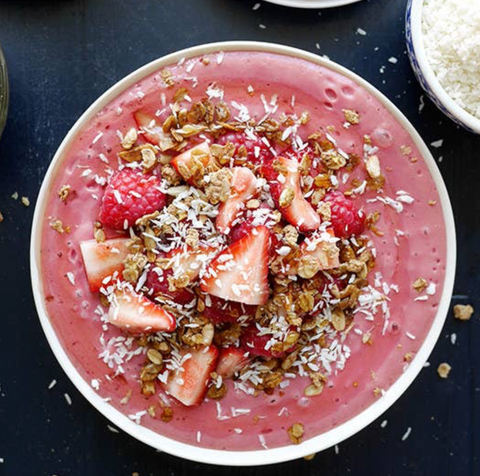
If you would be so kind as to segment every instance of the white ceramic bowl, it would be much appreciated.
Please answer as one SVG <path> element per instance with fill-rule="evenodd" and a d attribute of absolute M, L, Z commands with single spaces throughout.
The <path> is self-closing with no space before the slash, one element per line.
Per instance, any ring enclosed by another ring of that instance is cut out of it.
<path fill-rule="evenodd" d="M 409 0 L 407 5 L 406 16 L 406 33 L 407 49 L 412 67 L 417 78 L 424 90 L 430 98 L 440 110 L 458 124 L 473 133 L 480 134 L 480 120 L 469 113 L 455 102 L 448 94 L 442 86 L 429 63 L 426 53 L 424 45 L 422 29 L 422 13 L 424 0 Z"/>
<path fill-rule="evenodd" d="M 316 9 L 336 7 L 358 2 L 362 0 L 265 0 L 268 2 L 273 3 L 284 6 L 288 6 L 296 8 L 311 9 Z"/>
<path fill-rule="evenodd" d="M 31 272 L 34 297 L 40 320 L 49 343 L 61 366 L 78 389 L 90 403 L 115 425 L 139 440 L 155 448 L 180 457 L 200 462 L 225 465 L 248 466 L 276 463 L 296 459 L 332 447 L 366 427 L 390 407 L 405 391 L 419 373 L 430 354 L 441 332 L 448 310 L 454 282 L 456 255 L 454 220 L 448 194 L 437 166 L 427 147 L 411 124 L 387 98 L 365 81 L 346 69 L 332 62 L 313 54 L 285 46 L 256 42 L 222 42 L 194 47 L 171 54 L 145 65 L 117 83 L 92 104 L 71 129 L 59 147 L 47 172 L 40 191 L 35 211 L 31 240 Z M 177 62 L 182 58 L 188 58 L 215 52 L 233 50 L 264 51 L 298 57 L 334 70 L 355 81 L 381 102 L 409 133 L 424 158 L 438 190 L 446 226 L 447 240 L 447 253 L 445 283 L 437 314 L 426 339 L 416 356 L 402 376 L 388 389 L 383 397 L 350 420 L 301 444 L 265 450 L 245 451 L 226 451 L 207 449 L 178 442 L 138 425 L 100 398 L 75 368 L 61 344 L 53 328 L 46 311 L 40 271 L 40 254 L 41 230 L 48 196 L 52 182 L 66 155 L 66 151 L 77 133 L 108 103 L 119 94 L 141 79 L 166 66 Z"/>

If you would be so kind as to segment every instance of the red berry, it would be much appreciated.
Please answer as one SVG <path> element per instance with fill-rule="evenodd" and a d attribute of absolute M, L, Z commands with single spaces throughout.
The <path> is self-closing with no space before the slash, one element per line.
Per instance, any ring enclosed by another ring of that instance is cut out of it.
<path fill-rule="evenodd" d="M 263 216 L 258 213 L 254 211 L 249 211 L 243 219 L 241 223 L 233 227 L 229 236 L 231 244 L 232 243 L 240 239 L 251 232 L 252 228 L 258 225 L 259 214 L 260 216 L 260 223 L 265 223 L 261 221 Z M 272 230 L 270 230 L 270 252 L 273 256 L 276 250 L 276 249 L 280 247 L 282 243 L 280 241 Z M 266 215 L 269 212 L 273 212 L 273 210 L 266 202 L 262 202 L 257 210 L 266 210 Z M 258 214 L 256 219 L 255 214 Z M 257 220 L 257 223 L 254 221 Z"/>
<path fill-rule="evenodd" d="M 259 164 L 271 159 L 273 155 L 266 143 L 262 141 L 260 137 L 253 139 L 249 138 L 245 133 L 239 132 L 232 132 L 221 136 L 218 140 L 218 144 L 224 145 L 228 142 L 233 143 L 236 147 L 236 151 L 238 154 L 238 150 L 241 146 L 245 147 L 247 154 L 247 163 Z"/>
<path fill-rule="evenodd" d="M 318 157 L 315 160 L 315 156 L 314 149 L 308 144 L 305 148 L 299 151 L 295 150 L 291 146 L 284 151 L 279 155 L 283 156 L 287 158 L 296 160 L 300 164 L 307 153 L 311 162 L 309 170 L 308 175 L 315 177 L 320 173 L 324 171 L 324 166 L 322 162 Z"/>
<path fill-rule="evenodd" d="M 186 288 L 173 291 L 169 291 L 169 286 L 168 277 L 173 274 L 173 270 L 171 269 L 164 270 L 162 275 L 159 275 L 154 269 L 150 269 L 147 274 L 147 278 L 145 285 L 148 289 L 152 290 L 154 295 L 161 294 L 169 298 L 177 304 L 184 305 L 191 302 L 195 297 L 193 293 Z"/>
<path fill-rule="evenodd" d="M 272 346 L 267 344 L 273 337 L 271 334 L 259 335 L 259 330 L 255 324 L 250 324 L 244 331 L 240 339 L 241 347 L 246 351 L 253 355 L 269 358 L 273 357 L 278 358 L 282 357 L 287 353 L 294 349 L 294 345 L 286 351 L 275 352 Z"/>
<path fill-rule="evenodd" d="M 247 219 L 233 228 L 230 234 L 231 243 L 237 241 L 250 232 L 253 227 L 251 221 Z"/>
<path fill-rule="evenodd" d="M 342 238 L 361 234 L 365 228 L 365 216 L 363 212 L 358 210 L 358 209 L 352 200 L 348 198 L 340 191 L 333 191 L 326 194 L 324 200 L 330 203 L 331 209 L 331 222 L 336 236 Z"/>
<path fill-rule="evenodd" d="M 159 189 L 160 181 L 155 175 L 149 174 L 145 174 L 127 168 L 117 172 L 111 177 L 104 194 L 100 214 L 100 221 L 106 226 L 117 229 L 124 229 L 126 224 L 129 226 L 135 225 L 136 220 L 147 214 L 151 213 L 164 207 L 166 203 L 166 197 Z"/>
<path fill-rule="evenodd" d="M 225 300 L 212 295 L 210 296 L 211 304 L 210 306 L 205 305 L 204 316 L 210 320 L 215 324 L 219 324 L 225 322 L 236 322 L 239 317 L 245 315 L 250 316 L 254 314 L 256 310 L 256 306 L 247 305 L 236 302 Z"/>

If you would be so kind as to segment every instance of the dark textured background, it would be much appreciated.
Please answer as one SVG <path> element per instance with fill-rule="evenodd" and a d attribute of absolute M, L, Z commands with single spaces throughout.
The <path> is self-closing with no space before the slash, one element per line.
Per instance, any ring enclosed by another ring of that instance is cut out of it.
<path fill-rule="evenodd" d="M 205 475 L 302 475 L 454 476 L 480 475 L 480 367 L 474 365 L 480 357 L 480 318 L 461 324 L 450 316 L 428 367 L 395 406 L 363 432 L 340 445 L 339 454 L 329 449 L 309 462 L 303 460 L 265 468 L 228 469 L 191 463 L 157 452 L 125 435 L 108 432 L 106 420 L 83 399 L 60 369 L 43 336 L 31 297 L 28 256 L 30 227 L 36 195 L 48 165 L 63 136 L 92 101 L 115 82 L 138 67 L 162 55 L 184 47 L 218 40 L 251 39 L 284 43 L 318 53 L 324 54 L 361 75 L 389 96 L 412 121 L 427 143 L 443 138 L 444 146 L 434 151 L 451 196 L 457 223 L 459 258 L 454 302 L 470 302 L 480 308 L 477 291 L 479 285 L 480 205 L 477 194 L 480 175 L 480 138 L 460 130 L 427 102 L 421 115 L 418 110 L 421 91 L 414 78 L 405 54 L 403 18 L 406 0 L 368 0 L 351 6 L 319 12 L 294 10 L 265 3 L 255 12 L 251 0 L 98 0 L 0 1 L 0 37 L 10 70 L 11 100 L 9 120 L 0 145 L 0 209 L 6 220 L 0 224 L 0 459 L 0 475 L 17 476 L 131 476 L 135 471 L 141 475 L 183 476 L 197 471 Z M 436 366 L 446 360 L 454 369 L 446 382 L 437 376 Z M 32 204 L 28 209 L 10 197 L 15 191 L 30 198 Z M 408 426 L 413 432 L 405 442 L 400 441 Z M 66 404 L 64 392 L 71 394 L 73 405 Z M 365 37 L 355 33 L 359 26 L 369 33 Z M 395 66 L 387 61 L 392 55 L 400 59 Z M 53 378 L 59 382 L 52 390 L 46 389 Z M 459 337 L 453 346 L 449 338 L 453 332 Z M 389 422 L 385 430 L 379 426 L 384 417 Z"/>

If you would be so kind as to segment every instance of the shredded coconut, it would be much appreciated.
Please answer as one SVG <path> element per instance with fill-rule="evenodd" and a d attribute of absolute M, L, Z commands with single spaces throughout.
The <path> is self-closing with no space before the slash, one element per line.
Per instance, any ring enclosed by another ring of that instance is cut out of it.
<path fill-rule="evenodd" d="M 468 112 L 480 119 L 480 0 L 428 0 L 424 2 L 422 30 L 427 57 L 439 81 L 449 96 Z"/>

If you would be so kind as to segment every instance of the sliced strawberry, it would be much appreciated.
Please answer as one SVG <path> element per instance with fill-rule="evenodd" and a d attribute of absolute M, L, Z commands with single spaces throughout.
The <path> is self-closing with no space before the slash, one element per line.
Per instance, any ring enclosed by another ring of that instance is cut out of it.
<path fill-rule="evenodd" d="M 150 269 L 147 275 L 146 286 L 153 291 L 154 294 L 161 294 L 182 305 L 190 303 L 195 296 L 189 288 L 176 289 L 172 291 L 169 284 L 169 277 L 178 277 L 186 275 L 189 277 L 189 283 L 194 283 L 198 278 L 201 271 L 211 259 L 213 259 L 218 252 L 218 250 L 212 247 L 193 249 L 186 247 L 180 247 L 172 250 L 161 257 L 167 260 L 168 269 L 163 269 L 155 267 Z"/>
<path fill-rule="evenodd" d="M 204 292 L 228 300 L 254 305 L 262 305 L 268 300 L 270 289 L 268 282 L 269 245 L 270 231 L 264 225 L 252 229 L 247 235 L 232 244 L 218 255 L 208 267 L 206 273 L 201 282 L 201 287 Z"/>
<path fill-rule="evenodd" d="M 301 244 L 294 260 L 290 265 L 289 272 L 295 274 L 299 273 L 299 266 L 300 262 L 306 262 L 311 263 L 312 272 L 316 270 L 315 275 L 317 271 L 324 270 L 333 269 L 340 266 L 339 255 L 339 250 L 335 243 L 331 241 L 331 236 L 333 235 L 333 231 L 329 230 L 328 232 L 312 236 L 305 239 Z M 301 276 L 307 278 L 313 277 L 308 274 Z"/>
<path fill-rule="evenodd" d="M 167 383 L 163 385 L 166 393 L 172 396 L 181 402 L 184 406 L 191 406 L 200 404 L 204 398 L 210 378 L 210 375 L 215 369 L 219 353 L 217 348 L 213 345 L 208 347 L 201 347 L 197 349 L 189 348 L 180 350 L 181 362 L 180 367 L 172 372 Z"/>
<path fill-rule="evenodd" d="M 272 196 L 279 210 L 287 221 L 303 232 L 311 231 L 319 228 L 321 224 L 321 220 L 319 215 L 308 201 L 304 197 L 301 189 L 300 180 L 301 176 L 299 163 L 296 160 L 280 157 L 273 162 L 278 164 L 283 171 L 281 179 L 279 180 L 280 173 L 273 167 L 273 163 L 266 164 L 263 168 L 263 172 L 270 184 L 270 188 Z M 281 197 L 288 195 L 288 191 L 293 192 L 293 200 L 288 206 L 280 207 Z"/>
<path fill-rule="evenodd" d="M 208 302 L 205 303 L 205 308 L 203 312 L 203 315 L 215 324 L 218 324 L 226 322 L 236 322 L 240 316 L 250 316 L 254 314 L 257 308 L 258 307 L 244 304 L 238 302 L 228 301 L 211 295 Z"/>
<path fill-rule="evenodd" d="M 214 258 L 218 253 L 218 248 L 210 247 L 200 247 L 196 249 L 185 247 L 180 247 L 172 250 L 166 254 L 166 258 L 169 259 L 169 268 L 172 268 L 176 276 L 184 275 L 188 275 L 190 282 L 194 282 L 198 277 L 203 268 L 205 269 L 206 264 Z"/>
<path fill-rule="evenodd" d="M 102 282 L 110 276 L 118 275 L 123 271 L 124 267 L 123 263 L 129 252 L 128 248 L 129 238 L 116 238 L 100 243 L 95 240 L 84 241 L 80 243 L 80 247 L 89 286 L 92 292 L 97 292 L 103 286 L 108 284 Z"/>
<path fill-rule="evenodd" d="M 301 163 L 306 154 L 309 156 L 310 162 L 308 171 L 308 175 L 315 177 L 320 173 L 326 171 L 323 163 L 318 156 L 316 157 L 314 150 L 311 145 L 309 145 L 301 150 L 296 150 L 292 147 L 288 148 L 281 153 L 281 155 L 289 159 L 293 159 L 299 163 Z"/>
<path fill-rule="evenodd" d="M 108 315 L 108 321 L 112 324 L 132 334 L 147 334 L 157 332 L 172 332 L 176 327 L 175 317 L 142 295 L 138 294 L 133 291 L 128 289 L 115 291 L 113 302 L 111 302 Z"/>
<path fill-rule="evenodd" d="M 230 233 L 229 237 L 232 242 L 238 241 L 240 239 L 246 235 L 251 232 L 251 231 L 254 227 L 252 223 L 252 219 L 251 218 L 247 218 L 237 225 L 233 227 Z"/>
<path fill-rule="evenodd" d="M 256 194 L 257 190 L 257 179 L 250 169 L 243 167 L 234 167 L 230 195 L 226 202 L 222 203 L 219 208 L 219 212 L 216 221 L 216 229 L 222 233 L 229 234 L 231 224 L 237 219 L 242 211 L 245 207 L 246 202 Z"/>
<path fill-rule="evenodd" d="M 259 330 L 255 324 L 252 324 L 246 328 L 243 333 L 240 340 L 242 349 L 250 353 L 255 356 L 260 356 L 268 358 L 274 357 L 277 358 L 283 357 L 290 349 L 286 351 L 275 351 L 273 346 L 277 341 L 273 340 L 273 334 L 268 334 L 260 335 Z"/>
<path fill-rule="evenodd" d="M 273 155 L 268 144 L 268 141 L 264 142 L 265 139 L 260 138 L 253 135 L 249 136 L 243 132 L 231 132 L 221 136 L 218 140 L 217 143 L 221 145 L 225 145 L 229 142 L 235 146 L 235 155 L 240 155 L 241 152 L 246 155 L 246 160 L 248 163 L 259 164 L 272 159 Z"/>
<path fill-rule="evenodd" d="M 148 271 L 145 286 L 156 295 L 160 294 L 170 299 L 176 303 L 182 305 L 192 302 L 195 296 L 191 290 L 187 288 L 179 289 L 172 291 L 170 290 L 168 277 L 173 275 L 173 270 L 171 269 L 164 270 L 155 268 L 152 268 Z"/>
<path fill-rule="evenodd" d="M 248 364 L 251 359 L 248 355 L 248 353 L 243 349 L 231 347 L 221 349 L 216 370 L 216 373 L 224 379 L 232 378 L 236 373 L 240 371 Z"/>
<path fill-rule="evenodd" d="M 134 118 L 139 130 L 144 131 L 143 137 L 150 143 L 155 145 L 159 145 L 161 140 L 165 135 L 162 128 L 161 124 L 159 123 L 159 119 L 145 112 L 139 111 L 134 112 Z"/>
<path fill-rule="evenodd" d="M 204 142 L 176 156 L 171 162 L 172 165 L 187 183 L 194 185 L 194 159 L 199 159 L 204 168 L 215 162 L 210 153 L 210 148 L 208 142 Z"/>

